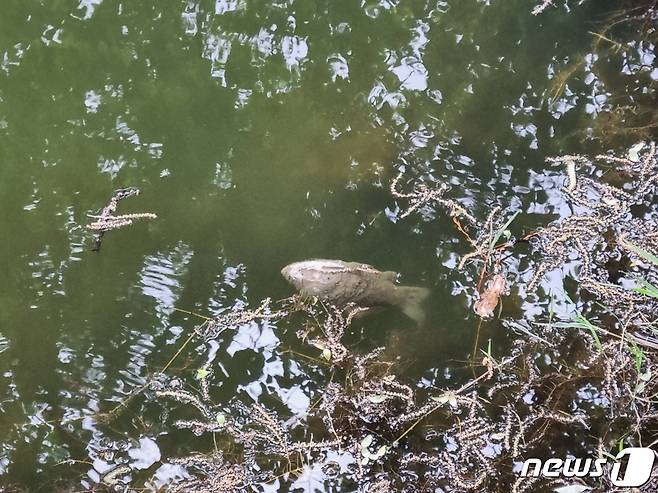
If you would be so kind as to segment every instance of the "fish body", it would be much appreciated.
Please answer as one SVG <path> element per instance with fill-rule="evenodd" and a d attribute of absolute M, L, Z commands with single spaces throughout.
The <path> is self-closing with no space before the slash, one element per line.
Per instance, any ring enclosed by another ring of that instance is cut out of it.
<path fill-rule="evenodd" d="M 317 259 L 292 263 L 283 268 L 281 272 L 284 278 L 304 296 L 313 297 L 338 305 L 344 305 L 351 302 L 363 307 L 388 306 L 397 306 L 409 317 L 420 323 L 424 320 L 424 313 L 421 304 L 429 296 L 429 290 L 422 287 L 404 286 L 396 285 L 397 273 L 390 271 L 380 271 L 368 264 L 338 260 Z"/>

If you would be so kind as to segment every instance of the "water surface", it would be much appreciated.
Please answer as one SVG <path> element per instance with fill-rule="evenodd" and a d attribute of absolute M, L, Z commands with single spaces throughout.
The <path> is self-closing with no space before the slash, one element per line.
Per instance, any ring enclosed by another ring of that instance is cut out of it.
<path fill-rule="evenodd" d="M 638 44 L 630 55 L 592 51 L 592 30 L 616 2 L 589 2 L 568 13 L 561 7 L 534 18 L 528 1 L 382 1 L 259 2 L 240 0 L 163 2 L 97 0 L 38 2 L 11 0 L 4 3 L 0 21 L 0 252 L 3 282 L 0 286 L 0 482 L 36 490 L 59 478 L 90 489 L 102 472 L 130 450 L 150 475 L 171 456 L 206 448 L 207 442 L 169 428 L 160 408 L 141 395 L 117 421 L 106 425 L 86 416 L 112 408 L 170 360 L 199 320 L 174 307 L 210 316 L 233 307 L 292 294 L 278 271 L 289 262 L 315 257 L 357 260 L 400 272 L 403 283 L 425 285 L 432 289 L 428 323 L 419 328 L 393 309 L 358 322 L 352 338 L 366 348 L 381 344 L 404 361 L 405 377 L 422 385 L 449 386 L 471 375 L 466 367 L 479 321 L 471 309 L 476 269 L 457 273 L 456 262 L 469 248 L 443 211 L 429 209 L 405 219 L 387 187 L 401 165 L 414 177 L 451 184 L 450 194 L 482 218 L 498 203 L 528 213 L 515 227 L 532 227 L 564 213 L 558 192 L 563 182 L 562 170 L 547 167 L 545 157 L 564 153 L 597 153 L 634 142 L 632 134 L 602 141 L 600 120 L 629 97 L 640 103 L 652 97 L 641 88 L 658 78 L 652 47 Z M 275 370 L 296 360 L 286 349 L 306 350 L 289 331 L 275 325 L 243 327 L 217 348 L 195 347 L 185 356 L 203 362 L 214 349 L 212 364 L 223 369 L 217 399 L 276 393 L 296 412 L 309 404 L 301 386 L 303 372 L 291 379 Z M 137 186 L 143 194 L 120 202 L 119 212 L 156 212 L 159 219 L 105 234 L 101 252 L 93 252 L 87 217 L 106 205 L 115 188 Z M 517 318 L 540 317 L 549 302 L 540 298 L 529 303 L 515 289 L 502 314 Z M 492 337 L 494 350 L 503 352 L 514 336 L 495 320 L 480 328 L 481 348 Z M 518 277 L 527 280 L 528 261 L 522 255 Z M 118 443 L 116 457 L 100 454 L 109 444 Z M 573 75 L 562 85 L 560 76 L 573 69 Z"/>

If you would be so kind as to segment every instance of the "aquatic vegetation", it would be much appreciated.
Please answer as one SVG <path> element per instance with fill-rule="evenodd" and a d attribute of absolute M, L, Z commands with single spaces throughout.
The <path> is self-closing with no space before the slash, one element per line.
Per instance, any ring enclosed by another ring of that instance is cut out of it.
<path fill-rule="evenodd" d="M 444 435 L 445 443 L 455 443 L 456 456 L 445 452 L 411 456 L 406 465 L 416 463 L 443 472 L 437 479 L 460 478 L 452 484 L 466 491 L 492 491 L 487 483 L 491 477 L 500 477 L 499 456 L 507 454 L 513 459 L 532 451 L 534 446 L 545 447 L 551 436 L 545 423 L 552 420 L 559 425 L 577 425 L 591 429 L 601 425 L 590 411 L 575 414 L 563 407 L 568 394 L 582 392 L 579 380 L 601 379 L 597 400 L 607 409 L 606 416 L 614 423 L 608 431 L 623 430 L 622 440 L 646 439 L 655 425 L 658 407 L 654 394 L 657 383 L 653 377 L 658 362 L 653 352 L 648 354 L 640 348 L 656 349 L 658 306 L 654 287 L 658 276 L 658 218 L 655 208 L 656 184 L 658 180 L 658 155 L 655 143 L 642 143 L 631 146 L 624 157 L 611 154 L 597 155 L 593 160 L 582 155 L 566 155 L 548 159 L 548 163 L 564 165 L 567 177 L 562 193 L 573 213 L 526 234 L 520 241 L 530 242 L 539 259 L 531 266 L 533 273 L 526 286 L 529 291 L 537 290 L 545 274 L 576 260 L 579 266 L 576 279 L 578 288 L 593 295 L 608 317 L 606 327 L 593 323 L 581 313 L 575 313 L 570 321 L 542 323 L 540 334 L 523 329 L 533 339 L 518 342 L 515 349 L 523 354 L 524 370 L 507 372 L 508 378 L 494 378 L 487 395 L 497 401 L 517 384 L 517 399 L 527 400 L 529 395 L 535 404 L 526 418 L 521 416 L 509 400 L 503 406 L 503 418 L 487 416 L 475 393 L 468 409 L 468 417 Z M 548 371 L 529 359 L 532 344 L 543 347 L 537 355 L 569 340 L 555 331 L 575 329 L 585 338 L 578 366 Z M 499 217 L 500 208 L 494 208 L 478 229 L 481 233 L 476 242 L 466 233 L 467 241 L 475 246 L 475 251 L 464 255 L 459 264 L 460 269 L 471 259 L 485 260 L 481 281 L 488 266 L 493 246 L 499 239 L 492 232 L 508 228 Z M 505 279 L 495 270 L 492 280 L 474 306 L 479 315 L 489 316 L 505 288 Z M 510 483 L 511 492 L 535 491 L 537 478 L 518 478 Z M 497 438 L 503 441 L 495 460 L 481 455 Z M 440 401 L 459 408 L 459 399 L 449 394 Z M 607 449 L 604 432 L 598 435 L 598 454 Z M 511 238 L 502 246 L 513 256 L 515 240 Z M 428 204 L 434 196 L 429 189 L 421 196 Z M 542 488 L 557 483 L 542 479 Z M 491 362 L 489 353 L 483 362 Z M 599 174 L 602 167 L 609 170 Z"/>
<path fill-rule="evenodd" d="M 313 345 L 320 345 L 319 340 L 309 339 L 310 325 L 320 318 L 325 319 L 319 329 L 328 337 L 320 342 L 331 349 L 332 355 L 327 364 L 343 366 L 346 372 L 345 386 L 328 380 L 324 389 L 318 392 L 320 399 L 305 415 L 284 419 L 275 412 L 258 403 L 246 405 L 236 398 L 219 412 L 209 400 L 207 385 L 202 383 L 200 395 L 179 388 L 180 381 L 154 384 L 155 397 L 163 402 L 170 399 L 197 409 L 203 420 L 179 420 L 173 424 L 180 428 L 191 428 L 195 434 L 213 433 L 225 435 L 241 447 L 240 462 L 230 467 L 240 471 L 239 476 L 244 486 L 266 482 L 285 476 L 293 477 L 306 463 L 318 461 L 326 467 L 330 466 L 325 459 L 327 452 L 333 450 L 351 454 L 356 468 L 353 475 L 357 481 L 369 481 L 368 472 L 379 465 L 388 456 L 388 447 L 382 443 L 381 434 L 386 431 L 389 437 L 399 432 L 405 424 L 417 419 L 418 411 L 414 404 L 414 391 L 408 386 L 398 382 L 395 376 L 385 372 L 390 365 L 376 360 L 382 349 L 377 349 L 366 355 L 358 356 L 341 345 L 340 338 L 359 310 L 349 310 L 343 316 L 343 310 L 333 306 L 328 307 L 324 317 L 317 308 L 309 305 L 296 305 L 306 314 L 306 328 L 299 331 L 298 336 Z M 184 488 L 209 487 L 219 480 L 218 474 L 230 466 L 215 457 L 188 456 L 174 461 L 201 473 L 206 479 L 194 479 L 177 485 L 178 491 L 188 491 Z M 324 431 L 312 425 L 309 440 L 301 441 L 292 438 L 296 428 L 308 426 L 317 421 L 324 424 Z M 375 434 L 379 437 L 377 446 L 372 442 Z M 203 382 L 211 376 L 203 371 Z M 344 360 L 349 352 L 350 364 Z"/>
<path fill-rule="evenodd" d="M 473 306 L 477 314 L 484 318 L 490 317 L 501 295 L 506 291 L 505 270 L 503 263 L 506 250 L 513 246 L 515 241 L 508 229 L 518 214 L 518 212 L 506 218 L 504 209 L 499 206 L 494 207 L 484 221 L 479 221 L 461 205 L 455 200 L 442 198 L 449 188 L 441 182 L 435 189 L 424 183 L 414 186 L 411 192 L 403 193 L 398 190 L 398 185 L 404 173 L 400 173 L 391 183 L 390 188 L 392 195 L 397 199 L 403 199 L 409 202 L 409 206 L 399 217 L 404 218 L 423 207 L 437 205 L 446 209 L 458 231 L 462 234 L 474 250 L 462 256 L 457 267 L 460 271 L 467 263 L 477 261 L 482 264 L 477 289 L 481 290 L 478 302 Z M 487 275 L 491 276 L 490 285 L 487 289 L 482 287 Z M 506 240 L 501 244 L 497 244 L 502 237 Z"/>
<path fill-rule="evenodd" d="M 380 360 L 381 348 L 361 356 L 341 344 L 341 361 L 309 360 L 309 364 L 324 369 L 324 382 L 314 392 L 318 400 L 301 415 L 284 416 L 262 402 L 247 404 L 237 397 L 219 408 L 211 402 L 207 388 L 213 375 L 201 368 L 196 375 L 202 379 L 201 391 L 182 390 L 180 379 L 155 385 L 155 397 L 165 408 L 170 400 L 195 408 L 202 420 L 176 420 L 173 426 L 191 430 L 197 435 L 212 434 L 225 450 L 232 450 L 230 461 L 219 451 L 168 459 L 170 463 L 184 466 L 192 477 L 173 485 L 171 491 L 232 491 L 271 483 L 287 488 L 306 467 L 322 470 L 321 484 L 352 484 L 357 487 L 387 491 L 434 491 L 437 487 L 454 491 L 510 491 L 517 493 L 564 484 L 564 480 L 515 477 L 510 466 L 553 446 L 559 448 L 563 431 L 589 430 L 601 455 L 612 446 L 603 430 L 628 429 L 630 419 L 637 433 L 654 423 L 657 403 L 647 397 L 658 391 L 658 382 L 646 376 L 658 371 L 658 361 L 652 361 L 640 350 L 628 351 L 614 339 L 597 347 L 593 337 L 582 338 L 578 349 L 565 329 L 548 323 L 536 329 L 542 337 L 517 341 L 509 355 L 498 361 L 490 354 L 482 360 L 480 375 L 456 389 L 421 390 L 404 383 L 395 374 L 395 365 Z M 319 343 L 309 338 L 310 326 L 340 338 L 353 320 L 351 310 L 345 316 L 339 307 L 298 306 L 303 315 L 298 336 L 313 346 Z M 568 351 L 582 351 L 584 356 L 578 365 L 564 365 Z M 332 457 L 344 457 L 351 465 L 346 469 L 337 465 Z M 597 401 L 606 418 L 587 409 Z M 550 354 L 554 361 L 547 365 L 538 354 Z M 584 395 L 588 392 L 596 394 L 593 400 Z M 605 476 L 597 480 L 605 487 Z M 335 378 L 339 366 L 342 378 Z"/>
<path fill-rule="evenodd" d="M 649 140 L 655 138 L 655 131 L 658 126 L 658 111 L 655 104 L 657 76 L 652 64 L 656 44 L 658 40 L 658 9 L 654 1 L 640 2 L 619 2 L 611 12 L 588 33 L 592 38 L 589 50 L 560 60 L 556 58 L 549 68 L 550 85 L 542 96 L 557 119 L 576 105 L 578 87 L 586 87 L 589 94 L 586 112 L 594 118 L 582 118 L 581 127 L 574 135 L 595 139 L 606 145 L 625 145 L 630 140 Z M 574 6 L 568 1 L 558 3 L 551 0 L 537 1 L 532 11 L 533 15 L 552 15 L 551 11 L 561 8 L 571 11 Z M 623 77 L 633 81 L 633 86 L 642 89 L 638 94 L 624 86 Z M 610 70 L 610 64 L 622 66 L 621 75 Z"/>
<path fill-rule="evenodd" d="M 485 220 L 481 222 L 455 200 L 443 198 L 449 187 L 441 182 L 434 188 L 422 182 L 413 185 L 411 192 L 401 192 L 398 188 L 404 173 L 400 172 L 392 181 L 390 185 L 391 194 L 397 199 L 403 199 L 409 203 L 408 208 L 400 215 L 401 219 L 406 217 L 422 208 L 437 205 L 446 210 L 451 218 L 456 229 L 462 234 L 473 249 L 473 251 L 461 257 L 457 269 L 462 270 L 467 263 L 477 261 L 482 263 L 478 284 L 478 290 L 482 289 L 479 302 L 474 305 L 475 312 L 484 318 L 488 318 L 498 303 L 500 296 L 505 290 L 505 269 L 502 264 L 506 250 L 514 245 L 514 241 L 508 228 L 517 216 L 518 212 L 506 218 L 504 209 L 499 206 L 493 207 Z M 482 290 L 486 275 L 492 276 L 490 288 Z M 505 242 L 498 244 L 500 238 L 505 238 Z"/>
<path fill-rule="evenodd" d="M 250 486 L 245 470 L 241 465 L 226 462 L 221 451 L 218 451 L 209 456 L 200 454 L 170 460 L 172 464 L 180 465 L 202 477 L 196 477 L 182 481 L 167 490 L 171 493 L 203 493 L 211 491 L 221 493 L 237 493 L 246 489 Z"/>
<path fill-rule="evenodd" d="M 629 149 L 627 156 L 597 155 L 594 161 L 582 155 L 567 155 L 546 159 L 550 164 L 564 164 L 567 175 L 567 182 L 562 191 L 567 202 L 572 208 L 573 214 L 526 234 L 521 240 L 530 242 L 541 258 L 533 268 L 534 273 L 528 284 L 529 291 L 535 291 L 546 273 L 560 268 L 571 261 L 573 253 L 577 254 L 580 265 L 578 279 L 581 287 L 597 295 L 599 301 L 615 309 L 621 320 L 627 321 L 629 317 L 644 325 L 657 316 L 655 300 L 643 293 L 631 290 L 611 281 L 610 262 L 622 263 L 637 260 L 639 248 L 658 259 L 658 219 L 655 212 L 637 208 L 649 203 L 655 194 L 658 181 L 658 154 L 654 142 L 638 144 Z M 484 221 L 480 222 L 451 200 L 441 199 L 447 188 L 441 184 L 434 191 L 425 185 L 417 192 L 403 194 L 395 190 L 401 175 L 393 180 L 391 187 L 394 197 L 408 199 L 411 205 L 407 212 L 416 210 L 421 206 L 435 203 L 446 208 L 458 229 L 473 247 L 473 251 L 462 256 L 457 267 L 461 269 L 470 261 L 477 259 L 484 263 L 480 271 L 478 289 L 487 273 L 493 276 L 491 286 L 482 292 L 474 309 L 490 316 L 491 309 L 481 309 L 486 304 L 495 307 L 498 299 L 505 289 L 503 254 L 507 256 L 517 241 L 507 229 L 517 215 L 516 213 L 505 222 L 501 207 L 494 207 Z M 622 187 L 607 183 L 600 178 L 586 176 L 585 172 L 596 172 L 596 162 L 601 166 L 614 166 L 614 179 L 623 181 Z M 651 270 L 635 267 L 636 277 L 652 282 L 656 279 L 655 264 Z M 475 240 L 458 220 L 459 217 L 466 217 L 471 228 L 478 233 Z M 509 238 L 502 245 L 496 244 L 503 235 Z"/>
<path fill-rule="evenodd" d="M 347 348 L 342 344 L 341 340 L 344 334 L 346 328 L 350 326 L 352 319 L 360 313 L 367 311 L 367 308 L 354 305 L 349 305 L 344 308 L 338 308 L 332 304 L 326 307 L 326 316 L 320 329 L 313 324 L 307 324 L 301 329 L 297 330 L 297 337 L 304 342 L 306 342 L 316 347 L 322 351 L 322 356 L 333 365 L 342 365 L 349 357 L 353 356 Z M 316 309 L 312 305 L 306 304 L 299 305 L 309 314 L 316 314 Z M 319 331 L 321 335 L 312 335 Z"/>
<path fill-rule="evenodd" d="M 448 185 L 442 183 L 435 187 L 431 187 L 424 182 L 419 180 L 414 185 L 411 191 L 407 192 L 403 192 L 398 189 L 399 184 L 404 175 L 403 169 L 391 182 L 389 187 L 392 195 L 398 199 L 405 199 L 409 204 L 408 208 L 400 215 L 401 220 L 424 207 L 436 203 L 449 211 L 451 217 L 456 221 L 463 217 L 470 225 L 476 225 L 477 221 L 468 211 L 455 200 L 442 198 L 449 189 Z"/>
<path fill-rule="evenodd" d="M 255 320 L 275 320 L 285 315 L 286 310 L 272 310 L 271 305 L 271 299 L 267 298 L 261 302 L 260 306 L 254 309 L 250 309 L 246 306 L 241 306 L 232 310 L 227 310 L 214 317 L 206 319 L 206 322 L 195 328 L 195 336 L 201 338 L 207 342 L 218 338 L 225 330 L 231 329 L 235 330 L 239 327 Z"/>
<path fill-rule="evenodd" d="M 569 185 L 563 191 L 565 198 L 574 208 L 574 213 L 570 216 L 552 223 L 536 231 L 531 240 L 535 248 L 542 257 L 529 284 L 529 289 L 534 289 L 547 271 L 559 268 L 569 261 L 572 252 L 576 252 L 580 264 L 578 279 L 580 287 L 596 295 L 598 301 L 611 309 L 623 324 L 632 323 L 637 326 L 651 322 L 658 314 L 658 306 L 651 297 L 623 286 L 620 281 L 626 278 L 645 279 L 652 283 L 656 278 L 656 265 L 640 266 L 639 248 L 654 256 L 658 253 L 656 247 L 658 235 L 658 218 L 655 211 L 643 209 L 655 195 L 658 178 L 658 154 L 654 143 L 646 144 L 642 143 L 629 149 L 627 158 L 610 155 L 600 155 L 595 158 L 600 164 L 615 165 L 614 175 L 625 178 L 621 188 L 587 176 L 581 176 L 573 186 Z M 611 261 L 622 266 L 636 264 L 629 269 L 623 267 L 611 272 Z M 591 170 L 595 165 L 582 156 L 576 157 Z M 573 162 L 574 157 L 559 158 Z M 569 179 L 572 184 L 576 177 Z"/>

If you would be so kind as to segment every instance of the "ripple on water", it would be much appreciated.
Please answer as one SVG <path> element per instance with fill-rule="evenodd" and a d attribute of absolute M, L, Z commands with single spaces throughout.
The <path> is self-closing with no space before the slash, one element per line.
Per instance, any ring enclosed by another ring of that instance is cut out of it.
<path fill-rule="evenodd" d="M 127 379 L 126 380 L 117 382 L 120 386 L 121 393 L 125 395 L 129 394 L 134 388 L 141 386 L 146 383 L 148 370 L 147 367 L 147 359 L 152 353 L 156 347 L 153 336 L 147 333 L 134 330 L 130 332 L 130 340 L 136 341 L 128 348 L 128 354 L 129 360 L 125 367 L 118 372 Z M 123 389 L 125 384 L 134 387 L 127 389 Z"/>
<path fill-rule="evenodd" d="M 180 241 L 170 252 L 148 256 L 144 261 L 144 265 L 140 272 L 138 285 L 144 295 L 155 300 L 156 304 L 155 309 L 157 316 L 163 323 L 167 321 L 170 314 L 174 311 L 176 302 L 181 293 L 182 285 L 181 278 L 187 274 L 187 267 L 193 255 L 192 249 Z"/>

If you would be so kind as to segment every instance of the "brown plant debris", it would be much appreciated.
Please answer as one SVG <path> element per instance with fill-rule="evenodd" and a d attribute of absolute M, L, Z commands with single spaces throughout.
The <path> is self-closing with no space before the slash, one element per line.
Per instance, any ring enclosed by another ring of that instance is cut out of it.
<path fill-rule="evenodd" d="M 620 438 L 612 429 L 631 430 L 639 435 L 658 424 L 658 404 L 648 397 L 658 393 L 658 383 L 646 375 L 658 374 L 658 361 L 637 358 L 615 339 L 598 346 L 593 334 L 584 334 L 574 340 L 567 332 L 556 331 L 548 324 L 537 329 L 539 336 L 530 340 L 517 339 L 506 359 L 498 361 L 488 355 L 478 376 L 458 388 L 426 389 L 411 385 L 393 373 L 394 365 L 380 361 L 381 348 L 360 356 L 340 340 L 354 320 L 354 311 L 333 306 L 297 305 L 299 312 L 282 315 L 288 322 L 302 314 L 298 336 L 311 345 L 318 341 L 309 334 L 320 331 L 324 345 L 330 338 L 345 351 L 339 364 L 308 362 L 317 370 L 326 369 L 326 381 L 318 381 L 311 397 L 312 405 L 301 415 L 288 416 L 266 405 L 267 395 L 259 402 L 247 402 L 239 395 L 224 403 L 213 402 L 209 393 L 216 375 L 205 366 L 196 372 L 197 389 L 178 378 L 161 380 L 153 384 L 154 397 L 164 406 L 174 400 L 185 414 L 185 419 L 174 419 L 173 425 L 199 435 L 212 434 L 222 446 L 220 450 L 231 450 L 230 462 L 218 451 L 205 455 L 195 454 L 167 461 L 184 466 L 193 477 L 177 483 L 170 491 L 244 491 L 277 480 L 281 486 L 295 480 L 297 472 L 316 466 L 327 482 L 349 480 L 364 491 L 402 491 L 509 492 L 522 493 L 555 485 L 555 480 L 547 478 L 518 479 L 511 466 L 550 447 L 561 447 L 564 431 L 607 439 L 596 443 L 601 450 L 612 451 Z M 584 392 L 595 395 L 603 416 L 587 412 L 576 404 Z M 575 342 L 585 350 L 577 365 L 565 365 L 565 357 Z M 587 484 L 608 492 L 606 476 L 599 479 L 589 478 Z M 339 455 L 350 459 L 352 466 L 345 472 L 332 458 Z"/>
<path fill-rule="evenodd" d="M 250 309 L 246 306 L 241 306 L 237 308 L 224 311 L 213 318 L 207 320 L 202 324 L 195 328 L 196 335 L 207 342 L 211 340 L 216 339 L 226 330 L 230 329 L 235 330 L 242 326 L 258 320 L 275 320 L 282 317 L 287 313 L 285 309 L 275 310 L 271 310 L 271 299 L 267 298 L 262 301 L 260 306 L 254 309 Z"/>
<path fill-rule="evenodd" d="M 489 318 L 493 316 L 495 308 L 497 307 L 500 297 L 506 290 L 506 281 L 504 276 L 497 274 L 490 280 L 485 290 L 480 295 L 479 300 L 474 304 L 474 312 L 483 318 Z"/>
<path fill-rule="evenodd" d="M 99 251 L 101 246 L 103 236 L 106 231 L 122 228 L 133 224 L 134 221 L 140 219 L 156 219 L 157 215 L 153 213 L 136 213 L 119 215 L 115 215 L 119 201 L 135 195 L 139 195 L 140 189 L 133 187 L 129 187 L 116 190 L 107 205 L 101 211 L 99 215 L 87 215 L 95 221 L 88 224 L 87 228 L 96 232 L 94 236 L 95 242 L 94 251 Z"/>
<path fill-rule="evenodd" d="M 458 218 L 463 218 L 473 225 L 477 224 L 476 220 L 466 209 L 453 199 L 445 199 L 444 196 L 449 189 L 448 185 L 441 183 L 435 188 L 431 188 L 422 182 L 415 185 L 412 191 L 404 193 L 398 190 L 399 183 L 404 175 L 404 171 L 400 171 L 396 178 L 391 182 L 390 187 L 391 194 L 396 198 L 401 199 L 406 199 L 409 203 L 409 207 L 399 217 L 404 218 L 424 207 L 436 203 L 447 209 L 450 213 L 451 217 Z"/>
<path fill-rule="evenodd" d="M 558 220 L 538 230 L 532 239 L 535 248 L 541 255 L 541 259 L 528 286 L 530 290 L 535 289 L 546 272 L 563 267 L 575 254 L 580 265 L 578 279 L 581 287 L 593 294 L 623 320 L 631 321 L 636 325 L 642 325 L 658 318 L 658 305 L 655 298 L 628 287 L 629 277 L 654 282 L 658 274 L 658 266 L 647 260 L 646 255 L 658 256 L 658 217 L 655 211 L 647 208 L 655 196 L 658 179 L 658 157 L 655 143 L 641 143 L 632 147 L 627 156 L 597 155 L 595 161 L 615 168 L 615 176 L 624 180 L 623 187 L 614 186 L 587 176 L 575 177 L 575 161 L 583 167 L 596 169 L 594 163 L 582 156 L 566 156 L 550 159 L 551 162 L 566 163 L 573 173 L 563 191 L 574 212 L 571 216 Z M 609 267 L 613 263 L 620 266 L 613 273 Z"/>
<path fill-rule="evenodd" d="M 169 463 L 181 465 L 190 471 L 196 472 L 198 476 L 178 483 L 168 490 L 171 493 L 237 493 L 246 491 L 250 484 L 245 470 L 243 466 L 226 462 L 221 451 L 217 451 L 208 456 L 199 454 L 191 455 L 186 457 L 170 459 Z"/>

